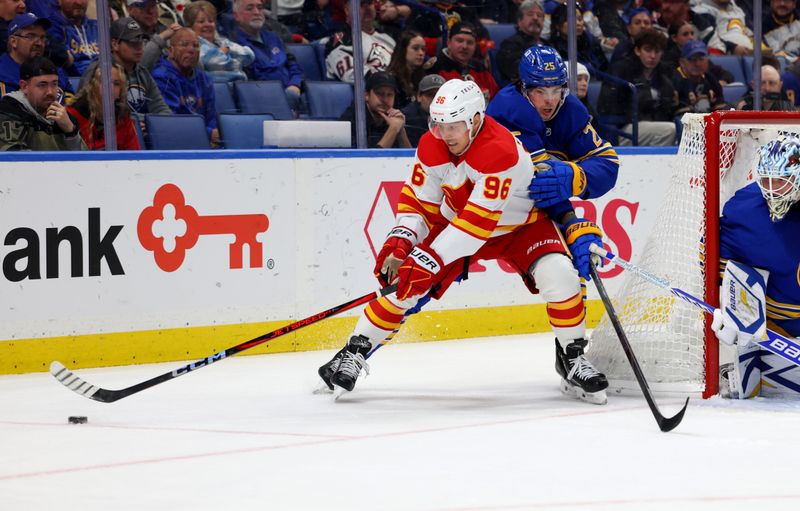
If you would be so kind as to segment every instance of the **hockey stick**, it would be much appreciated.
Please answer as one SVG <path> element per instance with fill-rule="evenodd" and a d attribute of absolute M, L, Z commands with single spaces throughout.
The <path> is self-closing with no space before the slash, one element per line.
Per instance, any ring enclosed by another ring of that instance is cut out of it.
<path fill-rule="evenodd" d="M 653 274 L 593 244 L 591 249 L 593 253 L 606 258 L 626 270 L 661 288 L 666 290 L 682 300 L 699 308 L 707 313 L 712 314 L 715 308 L 702 300 L 678 288 L 672 287 L 668 281 Z M 756 342 L 759 346 L 791 362 L 796 365 L 800 366 L 800 346 L 797 342 L 767 328 L 767 339 Z"/>
<path fill-rule="evenodd" d="M 661 431 L 666 432 L 670 431 L 679 425 L 688 406 L 689 398 L 687 398 L 683 408 L 673 417 L 667 418 L 662 415 L 652 395 L 651 391 L 636 357 L 606 291 L 603 283 L 596 271 L 593 261 L 590 265 L 590 273 L 609 317 L 616 332 L 626 356 L 630 364 L 639 385 L 650 409 Z"/>
<path fill-rule="evenodd" d="M 87 398 L 106 403 L 111 403 L 159 384 L 186 374 L 292 332 L 366 303 L 378 297 L 393 293 L 396 289 L 396 285 L 391 285 L 300 320 L 232 347 L 169 372 L 129 387 L 118 390 L 104 389 L 90 384 L 74 374 L 58 361 L 52 361 L 50 368 L 51 374 L 67 388 Z"/>

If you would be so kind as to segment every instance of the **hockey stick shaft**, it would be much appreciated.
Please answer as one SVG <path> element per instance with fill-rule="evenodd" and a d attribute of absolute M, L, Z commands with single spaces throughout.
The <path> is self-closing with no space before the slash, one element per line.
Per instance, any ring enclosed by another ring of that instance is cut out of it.
<path fill-rule="evenodd" d="M 591 249 L 593 253 L 606 258 L 615 264 L 649 282 L 669 292 L 680 299 L 712 315 L 715 308 L 701 299 L 694 296 L 687 292 L 672 286 L 667 280 L 659 277 L 635 265 L 596 245 L 592 245 Z M 759 346 L 791 362 L 796 365 L 800 366 L 800 346 L 797 342 L 767 328 L 767 339 L 756 342 Z"/>
<path fill-rule="evenodd" d="M 689 398 L 687 398 L 683 407 L 675 416 L 668 418 L 663 416 L 657 405 L 641 368 L 611 302 L 604 285 L 597 273 L 594 264 L 590 263 L 590 273 L 606 310 L 609 318 L 616 332 L 626 356 L 630 364 L 639 385 L 650 409 L 661 431 L 667 432 L 678 426 L 681 422 L 688 405 Z"/>
<path fill-rule="evenodd" d="M 91 385 L 74 374 L 58 361 L 51 362 L 50 371 L 56 379 L 69 389 L 85 397 L 101 402 L 110 403 L 137 393 L 166 381 L 174 379 L 282 336 L 369 302 L 378 297 L 393 293 L 396 289 L 396 285 L 391 285 L 362 296 L 264 334 L 205 358 L 196 361 L 169 372 L 124 389 L 116 390 L 105 389 Z"/>

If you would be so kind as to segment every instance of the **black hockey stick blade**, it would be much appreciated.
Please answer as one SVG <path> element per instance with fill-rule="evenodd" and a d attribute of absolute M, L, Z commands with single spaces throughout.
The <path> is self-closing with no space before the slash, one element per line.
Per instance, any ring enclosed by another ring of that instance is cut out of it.
<path fill-rule="evenodd" d="M 594 282 L 610 320 L 616 332 L 626 356 L 630 364 L 639 385 L 651 411 L 661 431 L 666 432 L 670 431 L 679 425 L 682 420 L 688 405 L 689 399 L 688 397 L 684 406 L 675 416 L 668 418 L 664 417 L 660 412 L 641 368 L 606 291 L 605 287 L 596 270 L 594 263 L 590 261 L 590 274 Z"/>
<path fill-rule="evenodd" d="M 172 371 L 123 389 L 115 390 L 106 389 L 90 384 L 76 375 L 57 360 L 51 363 L 50 372 L 63 385 L 74 392 L 87 398 L 104 403 L 111 403 L 169 380 L 176 378 L 249 349 L 358 306 L 365 304 L 378 297 L 390 294 L 396 291 L 397 286 L 394 284 L 305 318 L 212 355 L 183 366 Z"/>

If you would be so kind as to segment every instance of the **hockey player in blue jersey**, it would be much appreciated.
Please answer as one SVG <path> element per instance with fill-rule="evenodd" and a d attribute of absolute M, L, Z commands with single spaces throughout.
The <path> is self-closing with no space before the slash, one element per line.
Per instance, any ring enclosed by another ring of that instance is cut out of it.
<path fill-rule="evenodd" d="M 720 248 L 723 289 L 720 308 L 715 313 L 712 328 L 723 343 L 738 345 L 734 363 L 723 366 L 723 383 L 728 383 L 731 397 L 745 398 L 760 395 L 800 393 L 800 368 L 778 356 L 761 349 L 752 340 L 760 337 L 765 326 L 790 338 L 800 337 L 800 236 L 800 208 L 796 205 L 800 198 L 800 138 L 793 136 L 780 136 L 761 147 L 754 182 L 742 188 L 725 204 L 720 222 Z M 742 318 L 753 308 L 757 309 L 752 321 Z M 734 293 L 734 282 L 747 283 L 746 287 Z"/>
<path fill-rule="evenodd" d="M 606 193 L 615 185 L 619 166 L 619 159 L 611 144 L 601 138 L 590 124 L 591 119 L 587 110 L 577 97 L 571 96 L 567 87 L 567 69 L 557 51 L 547 46 L 533 46 L 524 53 L 519 65 L 519 80 L 503 88 L 488 105 L 487 113 L 515 134 L 531 154 L 538 171 L 530 186 L 530 195 L 539 207 L 548 207 L 574 197 L 585 199 L 598 197 Z"/>

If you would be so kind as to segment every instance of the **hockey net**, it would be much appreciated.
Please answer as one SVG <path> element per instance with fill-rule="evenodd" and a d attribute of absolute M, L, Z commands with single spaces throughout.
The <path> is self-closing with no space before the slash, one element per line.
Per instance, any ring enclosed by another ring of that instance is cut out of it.
<path fill-rule="evenodd" d="M 714 305 L 718 305 L 719 283 L 719 216 L 725 203 L 737 190 L 751 181 L 760 146 L 782 133 L 800 133 L 800 114 L 781 112 L 754 112 L 728 111 L 709 114 L 686 114 L 683 119 L 683 131 L 677 156 L 674 160 L 671 180 L 652 230 L 635 264 L 669 281 L 673 287 L 682 289 Z M 612 302 L 652 390 L 657 392 L 700 393 L 706 398 L 718 393 L 719 344 L 710 329 L 710 321 L 700 310 L 630 273 L 624 273 L 621 288 Z M 592 335 L 587 357 L 609 378 L 611 391 L 638 390 L 636 380 L 608 317 L 604 315 Z"/>

